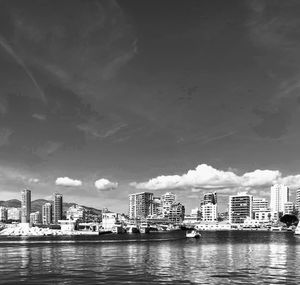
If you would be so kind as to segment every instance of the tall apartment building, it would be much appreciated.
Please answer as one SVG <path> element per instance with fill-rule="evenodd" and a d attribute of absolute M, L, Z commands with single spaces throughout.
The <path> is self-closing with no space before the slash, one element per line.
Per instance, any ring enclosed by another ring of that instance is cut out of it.
<path fill-rule="evenodd" d="M 132 219 L 141 219 L 145 218 L 149 215 L 153 215 L 153 209 L 152 205 L 153 199 L 153 193 L 146 192 L 142 192 L 140 193 L 130 194 L 129 197 L 129 218 Z"/>
<path fill-rule="evenodd" d="M 300 189 L 297 189 L 296 194 L 296 207 L 299 212 L 300 210 Z"/>
<path fill-rule="evenodd" d="M 289 202 L 289 188 L 286 186 L 282 184 L 276 184 L 271 187 L 271 197 L 270 206 L 272 214 L 274 217 L 274 218 L 278 217 L 279 212 L 284 212 L 284 204 L 287 202 Z"/>
<path fill-rule="evenodd" d="M 203 199 L 200 206 L 201 210 L 202 218 L 203 221 L 213 221 L 217 220 L 217 193 L 215 192 L 211 193 L 206 193 L 203 195 Z"/>
<path fill-rule="evenodd" d="M 229 219 L 230 223 L 237 224 L 243 223 L 246 218 L 249 217 L 251 218 L 252 216 L 253 200 L 253 196 L 241 192 L 236 195 L 230 196 L 229 199 Z"/>
<path fill-rule="evenodd" d="M 48 225 L 52 223 L 52 204 L 50 203 L 45 203 L 42 208 L 42 222 L 44 225 Z"/>
<path fill-rule="evenodd" d="M 53 196 L 53 223 L 57 224 L 58 222 L 58 220 L 62 220 L 63 208 L 63 195 L 58 193 L 54 193 Z"/>
<path fill-rule="evenodd" d="M 28 223 L 30 222 L 31 204 L 31 191 L 27 189 L 25 189 L 21 191 L 21 222 L 24 223 Z"/>
<path fill-rule="evenodd" d="M 1 205 L 0 210 L 0 222 L 7 222 L 8 215 L 7 210 L 7 208 L 6 207 L 2 207 Z"/>

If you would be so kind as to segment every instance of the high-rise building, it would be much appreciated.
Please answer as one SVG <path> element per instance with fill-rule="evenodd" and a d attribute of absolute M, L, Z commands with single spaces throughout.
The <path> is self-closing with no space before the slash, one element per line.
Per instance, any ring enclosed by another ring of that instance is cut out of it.
<path fill-rule="evenodd" d="M 300 189 L 297 189 L 296 194 L 296 207 L 299 212 L 300 210 Z"/>
<path fill-rule="evenodd" d="M 245 193 L 239 193 L 236 195 L 230 196 L 229 199 L 229 219 L 230 223 L 237 224 L 243 223 L 246 218 L 248 217 L 252 218 L 253 197 L 252 195 L 249 195 Z"/>
<path fill-rule="evenodd" d="M 215 192 L 213 193 L 205 193 L 203 197 L 203 205 L 210 203 L 214 205 L 217 204 L 217 193 Z"/>
<path fill-rule="evenodd" d="M 284 204 L 287 202 L 289 202 L 289 188 L 286 186 L 282 184 L 276 184 L 271 187 L 271 198 L 270 205 L 271 211 L 273 215 L 275 218 L 278 217 L 279 212 L 284 212 Z"/>
<path fill-rule="evenodd" d="M 27 189 L 25 189 L 21 191 L 21 222 L 24 223 L 28 223 L 30 222 L 31 204 L 31 191 Z"/>
<path fill-rule="evenodd" d="M 202 220 L 205 221 L 216 221 L 217 219 L 217 204 L 208 203 L 201 206 L 202 214 Z"/>
<path fill-rule="evenodd" d="M 2 207 L 1 205 L 0 210 L 0 222 L 7 222 L 8 215 L 7 213 L 7 209 L 6 207 Z"/>
<path fill-rule="evenodd" d="M 50 203 L 45 203 L 42 208 L 42 223 L 46 225 L 48 225 L 52 223 L 52 204 Z"/>
<path fill-rule="evenodd" d="M 153 199 L 153 193 L 146 192 L 142 192 L 140 193 L 130 194 L 129 197 L 129 218 L 132 219 L 141 219 L 145 218 L 149 215 L 153 215 L 153 209 L 152 205 Z"/>
<path fill-rule="evenodd" d="M 57 224 L 58 222 L 58 220 L 62 220 L 63 206 L 63 195 L 58 193 L 55 193 L 53 194 L 54 198 L 53 203 L 54 207 L 53 212 L 53 223 Z"/>

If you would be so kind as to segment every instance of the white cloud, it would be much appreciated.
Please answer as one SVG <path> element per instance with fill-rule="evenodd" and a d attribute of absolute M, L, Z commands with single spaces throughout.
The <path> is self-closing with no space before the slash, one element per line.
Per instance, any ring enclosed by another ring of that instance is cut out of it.
<path fill-rule="evenodd" d="M 68 186 L 66 187 L 72 186 L 77 187 L 82 185 L 82 181 L 80 180 L 72 179 L 68 177 L 60 177 L 56 179 L 55 184 L 61 186 Z"/>
<path fill-rule="evenodd" d="M 37 178 L 29 178 L 28 181 L 30 183 L 38 183 L 39 181 L 39 179 Z"/>
<path fill-rule="evenodd" d="M 111 182 L 108 180 L 103 178 L 98 180 L 94 182 L 94 184 L 97 189 L 100 190 L 112 190 L 117 188 L 118 187 L 118 183 L 116 182 Z"/>
<path fill-rule="evenodd" d="M 138 189 L 153 190 L 182 189 L 190 189 L 194 192 L 198 192 L 202 189 L 228 189 L 226 190 L 243 188 L 249 190 L 256 188 L 270 187 L 273 183 L 283 183 L 290 187 L 300 187 L 300 174 L 298 175 L 283 177 L 281 172 L 277 170 L 257 170 L 240 175 L 235 174 L 232 170 L 225 171 L 216 169 L 211 166 L 204 164 L 202 164 L 197 166 L 195 170 L 190 170 L 186 173 L 182 175 L 164 175 L 153 178 L 148 181 L 139 183 L 135 182 L 130 183 L 130 185 Z"/>

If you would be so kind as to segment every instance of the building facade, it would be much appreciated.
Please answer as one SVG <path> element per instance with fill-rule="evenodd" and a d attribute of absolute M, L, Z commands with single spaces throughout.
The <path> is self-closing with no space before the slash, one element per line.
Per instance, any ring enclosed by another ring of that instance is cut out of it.
<path fill-rule="evenodd" d="M 292 214 L 294 212 L 295 208 L 295 204 L 292 202 L 288 202 L 284 203 L 284 206 L 283 215 L 288 214 Z"/>
<path fill-rule="evenodd" d="M 53 223 L 58 224 L 58 221 L 61 220 L 62 220 L 63 208 L 63 195 L 58 193 L 54 193 L 53 196 L 53 206 L 54 204 L 53 211 Z"/>
<path fill-rule="evenodd" d="M 7 209 L 8 215 L 8 220 L 13 221 L 21 221 L 21 209 L 19 208 L 11 207 Z"/>
<path fill-rule="evenodd" d="M 267 209 L 269 208 L 269 204 L 267 200 L 265 198 L 253 197 L 253 212 L 257 212 L 263 209 Z"/>
<path fill-rule="evenodd" d="M 205 221 L 216 221 L 217 219 L 217 206 L 216 204 L 208 203 L 201 206 L 202 214 L 202 220 Z"/>
<path fill-rule="evenodd" d="M 180 224 L 183 222 L 185 214 L 185 207 L 180 203 L 173 203 L 171 206 L 167 216 L 166 216 L 169 222 L 175 224 Z"/>
<path fill-rule="evenodd" d="M 30 222 L 31 204 L 31 191 L 27 189 L 25 189 L 21 191 L 21 222 L 24 223 L 28 223 Z"/>
<path fill-rule="evenodd" d="M 152 205 L 153 201 L 153 193 L 146 192 L 142 192 L 140 193 L 130 194 L 129 197 L 129 218 L 132 219 L 141 219 L 145 218 L 149 215 L 153 215 L 153 209 Z"/>
<path fill-rule="evenodd" d="M 242 224 L 247 217 L 252 217 L 253 197 L 252 195 L 249 195 L 245 193 L 239 193 L 236 195 L 230 196 L 229 199 L 229 220 L 231 224 Z"/>
<path fill-rule="evenodd" d="M 52 204 L 50 203 L 45 203 L 42 208 L 42 223 L 45 225 L 50 225 L 52 222 Z"/>
<path fill-rule="evenodd" d="M 35 212 L 30 214 L 30 224 L 33 225 L 40 224 L 41 222 L 41 215 L 39 211 Z"/>
<path fill-rule="evenodd" d="M 79 220 L 84 221 L 85 219 L 85 214 L 86 212 L 84 207 L 78 205 L 74 205 L 70 207 L 69 208 L 67 212 L 67 219 Z"/>

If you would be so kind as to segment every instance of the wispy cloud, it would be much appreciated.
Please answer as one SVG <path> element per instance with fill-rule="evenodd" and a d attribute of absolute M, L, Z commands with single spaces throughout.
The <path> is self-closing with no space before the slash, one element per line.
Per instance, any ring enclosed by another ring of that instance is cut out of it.
<path fill-rule="evenodd" d="M 46 119 L 46 115 L 42 114 L 38 114 L 36 113 L 31 116 L 36 119 L 41 121 L 45 121 Z"/>
<path fill-rule="evenodd" d="M 39 85 L 32 73 L 27 67 L 26 65 L 20 56 L 17 55 L 17 54 L 4 38 L 0 35 L 0 45 L 7 53 L 11 55 L 11 56 L 23 69 L 28 77 L 29 77 L 36 88 L 37 89 L 41 99 L 45 102 L 46 102 L 46 98 L 44 93 L 42 89 Z"/>

